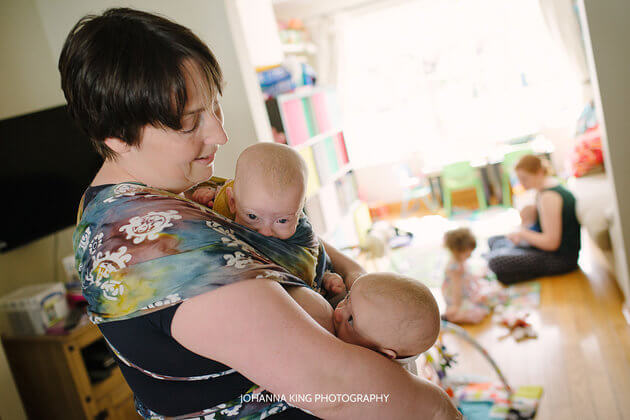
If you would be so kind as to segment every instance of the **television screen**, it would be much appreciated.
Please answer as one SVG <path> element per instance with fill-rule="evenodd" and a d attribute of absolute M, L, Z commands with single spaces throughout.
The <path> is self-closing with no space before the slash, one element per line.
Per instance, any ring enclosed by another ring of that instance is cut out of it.
<path fill-rule="evenodd" d="M 2 212 L 3 216 L 0 220 L 0 252 L 14 248 L 72 225 L 76 224 L 76 214 L 81 196 L 100 167 L 102 160 L 94 150 L 89 140 L 75 125 L 70 118 L 64 106 L 54 108 L 0 121 L 0 182 L 2 186 Z"/>

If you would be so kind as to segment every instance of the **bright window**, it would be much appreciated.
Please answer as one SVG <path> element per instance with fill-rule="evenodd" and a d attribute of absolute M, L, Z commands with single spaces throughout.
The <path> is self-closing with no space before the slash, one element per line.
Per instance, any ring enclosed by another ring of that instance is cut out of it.
<path fill-rule="evenodd" d="M 544 126 L 557 125 L 558 121 L 575 121 L 580 109 L 580 86 L 566 59 L 551 41 L 537 2 L 532 0 L 434 0 L 430 1 L 411 1 L 387 8 L 348 15 L 339 29 L 339 73 L 338 78 L 346 135 L 353 163 L 358 167 L 404 159 L 415 153 L 421 154 L 425 163 L 440 163 L 457 160 L 482 158 L 496 145 L 509 139 L 539 132 Z"/>

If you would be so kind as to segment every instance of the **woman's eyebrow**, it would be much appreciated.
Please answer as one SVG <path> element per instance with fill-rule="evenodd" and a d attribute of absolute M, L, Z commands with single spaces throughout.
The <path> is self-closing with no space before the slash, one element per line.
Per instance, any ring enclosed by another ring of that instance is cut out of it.
<path fill-rule="evenodd" d="M 184 112 L 183 116 L 184 115 L 190 115 L 199 113 L 205 110 L 205 108 L 200 108 L 193 110 Z"/>

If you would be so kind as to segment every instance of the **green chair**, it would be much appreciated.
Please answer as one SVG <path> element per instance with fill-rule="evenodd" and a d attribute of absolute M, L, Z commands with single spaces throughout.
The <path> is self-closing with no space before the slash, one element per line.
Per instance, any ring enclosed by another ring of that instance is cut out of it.
<path fill-rule="evenodd" d="M 464 189 L 475 188 L 479 204 L 479 209 L 483 210 L 487 209 L 487 204 L 484 192 L 482 180 L 477 170 L 471 166 L 469 161 L 463 161 L 444 166 L 441 173 L 441 178 L 444 208 L 446 212 L 447 217 L 450 217 L 452 213 L 452 192 Z"/>
<path fill-rule="evenodd" d="M 515 172 L 514 167 L 521 157 L 533 153 L 532 149 L 524 149 L 506 153 L 504 156 L 502 164 L 502 197 L 503 205 L 510 208 L 512 205 L 511 201 L 512 187 L 515 183 Z"/>

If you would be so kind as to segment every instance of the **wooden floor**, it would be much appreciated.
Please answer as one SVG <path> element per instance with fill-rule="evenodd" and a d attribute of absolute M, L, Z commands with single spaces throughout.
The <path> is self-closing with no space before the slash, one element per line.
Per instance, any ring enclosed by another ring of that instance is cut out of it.
<path fill-rule="evenodd" d="M 622 314 L 622 301 L 621 294 L 614 279 L 605 269 L 590 258 L 589 249 L 584 249 L 580 260 L 581 270 L 566 275 L 539 279 L 541 286 L 541 307 L 531 313 L 531 319 L 539 338 L 518 342 L 511 337 L 500 339 L 507 331 L 488 318 L 481 325 L 466 327 L 467 331 L 481 342 L 495 359 L 512 387 L 523 385 L 540 385 L 545 388 L 538 414 L 536 418 L 540 420 L 585 419 L 599 419 L 603 420 L 630 419 L 630 329 Z M 475 373 L 491 376 L 492 372 L 488 365 L 476 351 L 461 342 L 447 342 L 447 347 L 454 346 L 458 362 L 457 372 Z"/>
<path fill-rule="evenodd" d="M 630 328 L 622 313 L 622 296 L 615 279 L 597 259 L 597 252 L 592 249 L 589 241 L 585 239 L 580 256 L 580 270 L 566 275 L 536 279 L 541 283 L 541 306 L 530 314 L 530 318 L 539 338 L 516 342 L 512 337 L 502 338 L 508 330 L 496 324 L 489 316 L 481 325 L 465 327 L 467 331 L 483 345 L 495 360 L 513 388 L 523 385 L 541 385 L 544 389 L 536 420 L 605 420 L 630 419 Z M 478 374 L 498 379 L 484 358 L 469 345 L 454 338 L 446 338 L 446 345 L 450 351 L 458 354 L 454 373 Z M 382 271 L 388 264 L 382 262 L 371 267 L 367 265 L 368 271 Z M 388 219 L 395 220 L 397 215 L 393 212 Z"/>

